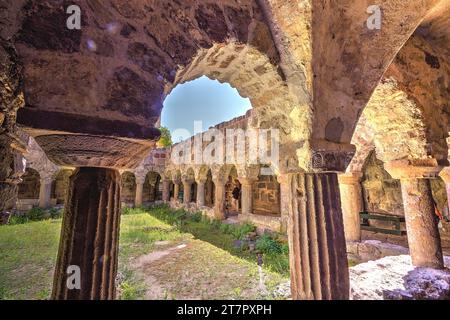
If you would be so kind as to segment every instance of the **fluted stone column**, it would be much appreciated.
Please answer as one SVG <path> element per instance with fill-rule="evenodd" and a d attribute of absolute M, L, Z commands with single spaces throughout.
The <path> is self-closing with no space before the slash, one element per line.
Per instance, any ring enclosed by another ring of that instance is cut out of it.
<path fill-rule="evenodd" d="M 71 176 L 67 203 L 64 214 L 57 262 L 54 277 L 52 299 L 66 299 L 81 300 L 100 299 L 115 299 L 115 279 L 117 271 L 119 231 L 120 219 L 120 198 L 121 178 L 119 173 L 113 169 L 95 168 L 80 168 Z M 69 266 L 77 266 L 80 271 L 80 288 L 69 289 L 68 284 L 68 274 Z"/>
<path fill-rule="evenodd" d="M 341 201 L 346 242 L 358 242 L 361 240 L 360 213 L 363 209 L 362 200 L 362 192 L 360 182 L 362 177 L 362 173 L 358 172 L 350 173 L 338 175 L 341 198 Z"/>
<path fill-rule="evenodd" d="M 412 161 L 393 161 L 385 165 L 385 169 L 389 172 L 394 179 L 399 179 L 401 182 L 402 195 L 404 207 L 409 249 L 413 265 L 419 267 L 427 267 L 439 269 L 444 268 L 443 257 L 440 237 L 429 178 L 436 178 L 440 170 L 433 158 L 416 162 Z"/>
<path fill-rule="evenodd" d="M 45 209 L 50 207 L 51 205 L 51 192 L 52 182 L 53 180 L 51 175 L 41 175 L 40 183 L 39 200 L 39 207 Z"/>
<path fill-rule="evenodd" d="M 183 202 L 185 205 L 189 205 L 191 201 L 191 192 L 193 181 L 191 180 L 183 180 Z"/>
<path fill-rule="evenodd" d="M 253 211 L 253 194 L 252 190 L 253 184 L 255 181 L 254 179 L 246 178 L 238 178 L 241 184 L 241 197 L 242 215 L 251 215 Z"/>
<path fill-rule="evenodd" d="M 215 218 L 219 220 L 224 220 L 225 218 L 225 187 L 226 181 L 223 179 L 213 179 L 213 180 L 215 187 L 215 199 L 214 210 Z"/>
<path fill-rule="evenodd" d="M 201 179 L 203 180 L 197 180 L 197 197 L 196 202 L 198 207 L 202 207 L 205 206 L 205 189 L 206 179 Z"/>
<path fill-rule="evenodd" d="M 145 181 L 145 177 L 140 177 L 136 176 L 136 184 L 135 203 L 135 207 L 139 207 L 143 205 L 143 190 Z"/>
<path fill-rule="evenodd" d="M 168 202 L 170 202 L 170 180 L 164 180 L 162 181 L 163 185 L 163 191 L 162 200 L 167 203 Z"/>
<path fill-rule="evenodd" d="M 449 217 L 450 215 L 450 167 L 446 167 L 441 171 L 440 175 L 444 182 L 446 186 L 447 197 L 448 211 Z"/>
<path fill-rule="evenodd" d="M 313 299 L 317 300 L 326 299 L 349 299 L 349 277 L 347 256 L 337 174 L 333 173 L 307 173 L 305 174 L 295 174 L 290 177 L 290 199 L 288 234 L 290 250 L 291 288 L 293 299 Z"/>

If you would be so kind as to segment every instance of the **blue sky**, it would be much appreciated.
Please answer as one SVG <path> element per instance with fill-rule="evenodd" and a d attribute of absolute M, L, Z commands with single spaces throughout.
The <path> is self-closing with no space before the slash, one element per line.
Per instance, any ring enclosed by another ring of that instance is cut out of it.
<path fill-rule="evenodd" d="M 183 128 L 188 130 L 192 137 L 194 129 L 194 121 L 203 121 L 203 131 L 207 130 L 209 127 L 217 124 L 245 114 L 251 107 L 251 101 L 247 98 L 243 98 L 239 95 L 238 91 L 226 83 L 222 84 L 215 80 L 214 81 L 204 76 L 193 81 L 178 85 L 165 100 L 161 116 L 161 125 L 169 128 L 172 134 L 173 143 L 180 142 L 180 136 L 176 137 L 173 133 L 176 129 Z"/>

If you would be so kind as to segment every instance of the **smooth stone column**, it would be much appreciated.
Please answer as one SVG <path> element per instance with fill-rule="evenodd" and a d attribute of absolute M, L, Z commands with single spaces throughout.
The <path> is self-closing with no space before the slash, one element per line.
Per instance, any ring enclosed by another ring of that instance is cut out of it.
<path fill-rule="evenodd" d="M 173 181 L 174 185 L 174 201 L 177 202 L 178 202 L 179 193 L 179 189 L 180 185 L 179 187 L 180 182 L 179 180 L 175 180 Z"/>
<path fill-rule="evenodd" d="M 289 174 L 281 174 L 277 176 L 277 180 L 280 185 L 280 203 L 281 225 L 281 232 L 287 232 L 289 217 L 290 195 L 290 191 L 291 183 L 290 178 L 291 178 Z"/>
<path fill-rule="evenodd" d="M 70 179 L 70 184 L 63 221 L 57 262 L 54 275 L 52 299 L 89 300 L 110 300 L 115 298 L 115 280 L 117 272 L 120 214 L 120 198 L 121 178 L 119 172 L 111 169 L 97 168 L 78 168 Z M 69 266 L 79 268 L 80 282 L 80 288 L 69 288 L 70 281 L 69 276 L 76 275 L 76 272 L 68 275 Z"/>
<path fill-rule="evenodd" d="M 45 209 L 50 207 L 51 205 L 51 197 L 52 177 L 50 176 L 42 176 L 40 180 L 39 202 L 39 207 Z"/>
<path fill-rule="evenodd" d="M 136 177 L 136 184 L 135 203 L 135 207 L 139 207 L 142 206 L 143 202 L 143 189 L 145 181 L 145 177 L 144 179 Z"/>
<path fill-rule="evenodd" d="M 440 237 L 430 182 L 427 178 L 436 178 L 439 171 L 437 164 L 434 166 L 426 166 L 422 161 L 418 164 L 414 165 L 404 161 L 393 161 L 385 165 L 385 169 L 389 172 L 394 179 L 399 179 L 401 182 L 402 195 L 404 207 L 408 241 L 410 253 L 413 265 L 419 267 L 426 267 L 440 269 L 444 268 L 443 256 Z"/>
<path fill-rule="evenodd" d="M 359 242 L 361 239 L 361 230 L 360 213 L 363 209 L 362 200 L 362 192 L 360 182 L 363 173 L 357 172 L 338 175 L 340 192 L 345 234 L 346 242 Z"/>
<path fill-rule="evenodd" d="M 242 189 L 241 190 L 241 197 L 242 215 L 251 215 L 253 212 L 253 197 L 252 190 L 253 184 L 255 181 L 254 179 L 244 178 L 238 178 L 241 184 Z"/>
<path fill-rule="evenodd" d="M 226 181 L 222 179 L 217 179 L 213 180 L 215 187 L 215 195 L 214 214 L 216 219 L 220 220 L 224 220 L 225 218 L 225 187 Z"/>
<path fill-rule="evenodd" d="M 294 174 L 290 179 L 290 199 L 288 233 L 290 252 L 291 286 L 292 298 L 302 300 L 339 300 L 348 299 L 350 290 L 349 283 L 349 275 L 343 222 L 337 173 L 307 173 L 305 174 Z"/>
<path fill-rule="evenodd" d="M 202 207 L 205 206 L 205 188 L 206 180 L 198 180 L 197 183 L 197 197 L 196 202 L 198 207 Z"/>
<path fill-rule="evenodd" d="M 162 200 L 167 203 L 168 202 L 170 202 L 170 180 L 162 180 L 163 188 Z"/>
<path fill-rule="evenodd" d="M 183 180 L 183 202 L 185 205 L 189 205 L 191 201 L 191 192 L 193 181 L 191 180 Z"/>

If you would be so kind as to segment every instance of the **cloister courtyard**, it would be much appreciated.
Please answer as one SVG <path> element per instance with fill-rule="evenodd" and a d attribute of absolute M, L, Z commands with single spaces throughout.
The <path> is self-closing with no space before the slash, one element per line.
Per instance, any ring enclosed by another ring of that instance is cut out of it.
<path fill-rule="evenodd" d="M 196 0 L 174 1 L 152 0 L 78 0 L 70 1 L 0 0 L 0 299 L 106 300 L 121 299 L 154 299 L 369 300 L 450 299 L 450 194 L 449 57 L 450 0 L 431 0 L 331 1 L 311 0 Z M 200 89 L 195 95 L 210 99 L 197 120 L 220 119 L 200 130 L 166 128 L 167 118 L 190 121 L 189 94 L 181 95 L 179 108 L 167 113 L 169 100 L 181 87 L 196 83 Z M 226 113 L 232 106 L 222 106 L 225 95 L 215 96 L 211 88 L 198 84 L 200 80 L 227 87 L 252 107 L 242 112 Z"/>

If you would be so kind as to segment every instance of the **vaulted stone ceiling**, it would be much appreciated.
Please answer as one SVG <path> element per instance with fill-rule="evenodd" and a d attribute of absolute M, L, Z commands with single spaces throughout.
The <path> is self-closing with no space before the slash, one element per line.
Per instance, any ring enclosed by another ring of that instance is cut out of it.
<path fill-rule="evenodd" d="M 395 56 L 416 29 L 433 37 L 433 47 L 442 46 L 447 37 L 448 0 L 379 1 L 383 10 L 383 29 L 371 32 L 365 25 L 370 0 L 330 2 L 306 0 L 296 1 L 268 0 L 179 1 L 145 0 L 121 1 L 117 0 L 39 1 L 27 0 L 5 1 L 1 3 L 1 36 L 12 41 L 24 66 L 24 88 L 26 107 L 19 111 L 18 122 L 33 130 L 29 131 L 44 148 L 52 160 L 62 165 L 132 166 L 139 163 L 138 155 L 148 153 L 159 133 L 153 126 L 158 120 L 164 98 L 178 84 L 205 75 L 234 85 L 242 95 L 250 97 L 255 108 L 253 126 L 282 129 L 281 151 L 288 159 L 286 165 L 312 170 L 311 158 L 315 151 L 328 150 L 351 154 L 353 149 L 349 144 L 360 115 Z M 78 31 L 65 28 L 67 16 L 65 9 L 72 4 L 78 4 L 82 11 L 82 29 Z M 336 170 L 341 165 L 319 169 Z"/>

